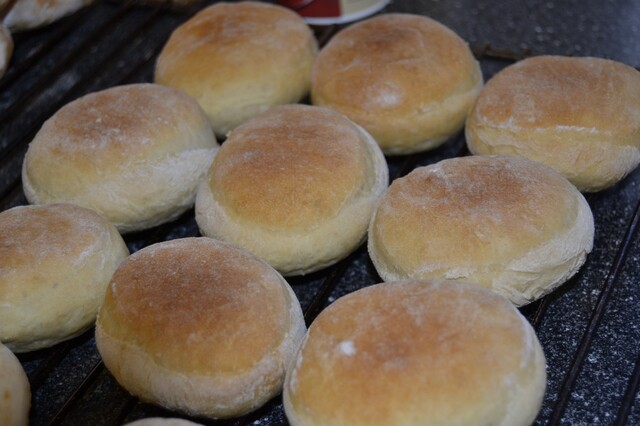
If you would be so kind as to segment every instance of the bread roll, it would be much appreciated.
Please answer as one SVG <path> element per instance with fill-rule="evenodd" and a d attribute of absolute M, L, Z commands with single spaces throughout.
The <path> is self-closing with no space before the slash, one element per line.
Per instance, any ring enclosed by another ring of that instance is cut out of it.
<path fill-rule="evenodd" d="M 0 78 L 3 76 L 10 62 L 12 56 L 13 50 L 13 41 L 10 33 L 4 25 L 0 25 Z"/>
<path fill-rule="evenodd" d="M 103 299 L 105 289 L 118 265 L 128 254 L 128 250 L 116 229 L 93 211 L 71 205 L 50 205 L 17 207 L 0 213 L 0 340 L 14 352 L 25 352 L 47 347 L 80 334 L 92 325 Z"/>
<path fill-rule="evenodd" d="M 31 395 L 30 392 L 30 386 L 26 375 L 19 361 L 9 349 L 0 343 L 0 397 L 0 425 L 5 426 L 26 426 L 28 422 Z"/>
<path fill-rule="evenodd" d="M 196 203 L 196 220 L 203 234 L 242 246 L 265 260 L 284 275 L 304 274 L 330 265 L 345 257 L 364 241 L 368 224 L 376 202 L 388 184 L 388 170 L 384 157 L 373 139 L 362 129 L 340 114 L 324 108 L 299 105 L 277 107 L 254 118 L 231 133 L 211 167 L 208 178 L 199 188 Z"/>
<path fill-rule="evenodd" d="M 382 198 L 371 222 L 369 233 L 369 253 L 378 272 L 386 282 L 410 278 L 440 278 L 466 281 L 487 287 L 505 296 L 518 306 L 531 302 L 550 292 L 578 271 L 593 246 L 594 224 L 590 208 L 582 195 L 562 176 L 548 167 L 522 158 L 501 156 L 482 156 L 451 159 L 417 169 L 405 177 L 395 180 Z"/>
<path fill-rule="evenodd" d="M 123 426 L 198 426 L 199 424 L 189 421 L 181 419 L 173 418 L 147 418 L 128 423 Z"/>
<path fill-rule="evenodd" d="M 141 399 L 189 414 L 216 418 L 240 415 L 256 409 L 281 391 L 285 370 L 306 329 L 298 300 L 289 286 L 278 273 L 261 260 L 241 249 L 209 238 L 189 238 L 152 245 L 132 255 L 115 273 L 106 293 L 106 299 L 99 313 L 96 329 L 96 343 L 106 366 L 122 386 Z"/>
<path fill-rule="evenodd" d="M 376 285 L 359 290 L 340 299 L 323 311 L 313 323 L 287 374 L 284 389 L 284 408 L 291 426 L 347 425 L 351 426 L 456 425 L 530 425 L 539 411 L 546 383 L 544 354 L 531 326 L 506 299 L 483 288 L 460 282 L 434 281 L 406 281 Z"/>
<path fill-rule="evenodd" d="M 550 166 L 559 171 L 582 191 L 596 191 L 609 187 L 623 178 L 640 163 L 640 72 L 624 64 L 597 58 L 572 58 L 556 56 L 541 56 L 524 60 L 501 71 L 488 83 L 475 104 L 467 122 L 466 135 L 469 150 L 475 154 L 492 154 L 519 155 Z"/>
<path fill-rule="evenodd" d="M 153 84 L 136 84 L 112 88 L 87 95 L 72 102 L 58 111 L 45 123 L 29 146 L 24 163 L 22 176 L 26 198 L 33 204 L 67 202 L 96 210 L 123 232 L 149 228 L 173 219 L 193 205 L 198 184 L 210 165 L 218 146 L 206 117 L 195 101 L 177 90 Z"/>
<path fill-rule="evenodd" d="M 311 31 L 302 18 L 294 12 L 279 6 L 255 2 L 224 3 L 220 2 L 201 11 L 174 31 L 158 58 L 155 75 L 155 82 L 180 89 L 193 96 L 208 114 L 217 135 L 223 135 L 255 115 L 275 105 L 294 103 L 303 98 L 309 91 L 312 62 L 317 52 L 317 44 Z"/>
<path fill-rule="evenodd" d="M 93 0 L 17 0 L 13 7 L 4 19 L 3 24 L 9 28 L 12 32 L 22 31 L 40 27 L 51 23 L 61 18 L 70 14 L 87 5 L 91 4 Z"/>
<path fill-rule="evenodd" d="M 312 80 L 312 102 L 341 112 L 366 129 L 378 142 L 386 154 L 405 154 L 431 149 L 440 145 L 463 127 L 466 115 L 482 86 L 482 73 L 467 44 L 448 28 L 426 17 L 406 14 L 386 14 L 356 24 L 338 33 L 319 54 L 314 66 Z"/>

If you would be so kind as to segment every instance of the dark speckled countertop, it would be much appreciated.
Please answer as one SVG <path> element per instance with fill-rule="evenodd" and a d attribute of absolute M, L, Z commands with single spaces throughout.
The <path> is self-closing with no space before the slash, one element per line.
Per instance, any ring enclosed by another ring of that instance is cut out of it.
<path fill-rule="evenodd" d="M 537 424 L 590 425 L 640 425 L 638 382 L 640 375 L 640 242 L 638 235 L 640 188 L 640 169 L 613 188 L 587 197 L 596 221 L 595 248 L 579 273 L 552 295 L 521 310 L 533 324 L 544 348 L 548 364 L 548 387 Z M 28 143 L 46 118 L 67 102 L 89 92 L 120 84 L 152 81 L 154 60 L 171 31 L 202 5 L 179 12 L 105 1 L 99 3 L 44 29 L 16 36 L 16 49 L 11 68 L 0 85 L 0 210 L 26 203 L 20 184 L 20 167 Z M 392 1 L 383 11 L 424 14 L 452 28 L 478 51 L 488 45 L 511 56 L 550 54 L 605 57 L 640 67 L 640 0 L 552 0 L 544 1 L 434 0 L 404 1 Z M 174 414 L 132 398 L 116 383 L 101 363 L 91 332 L 50 349 L 19 356 L 33 385 L 32 424 L 116 425 L 142 417 Z M 338 297 L 379 281 L 365 250 L 361 248 L 339 265 L 306 277 L 289 280 L 310 320 Z M 132 252 L 154 242 L 199 234 L 191 210 L 174 222 L 151 230 L 127 236 L 127 242 Z M 392 177 L 445 158 L 467 154 L 462 134 L 431 153 L 388 159 Z M 243 425 L 280 425 L 286 423 L 279 396 L 256 412 L 242 418 L 222 422 L 198 421 L 208 424 Z M 479 58 L 486 79 L 514 61 L 486 55 Z M 329 32 L 318 28 L 319 37 Z"/>

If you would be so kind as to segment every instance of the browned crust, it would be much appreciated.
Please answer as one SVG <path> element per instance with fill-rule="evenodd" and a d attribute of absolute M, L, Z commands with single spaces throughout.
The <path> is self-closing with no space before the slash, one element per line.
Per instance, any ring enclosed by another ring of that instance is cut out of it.
<path fill-rule="evenodd" d="M 209 185 L 216 199 L 225 209 L 227 214 L 241 221 L 257 224 L 267 229 L 282 229 L 290 231 L 312 227 L 335 216 L 341 207 L 364 188 L 373 185 L 374 177 L 367 149 L 357 128 L 343 116 L 327 109 L 296 105 L 275 108 L 259 116 L 232 132 L 220 150 L 211 167 Z"/>
<path fill-rule="evenodd" d="M 264 357 L 277 349 L 291 326 L 289 316 L 290 300 L 281 278 L 272 268 L 244 250 L 207 238 L 190 238 L 150 246 L 130 257 L 116 272 L 108 288 L 104 304 L 99 315 L 99 327 L 112 339 L 124 342 L 143 351 L 159 366 L 167 370 L 187 374 L 218 375 L 237 374 L 250 369 Z"/>
<path fill-rule="evenodd" d="M 544 361 L 536 338 L 530 326 L 507 300 L 486 290 L 469 284 L 440 281 L 406 281 L 372 286 L 343 297 L 322 312 L 311 326 L 307 337 L 285 382 L 285 407 L 290 421 L 295 425 L 318 425 L 341 424 L 359 425 L 418 424 L 524 424 L 533 420 L 541 402 L 545 379 Z M 523 410 L 513 417 L 510 408 Z M 526 401 L 526 408 L 519 405 L 521 399 Z M 500 423 L 510 417 L 510 423 Z"/>

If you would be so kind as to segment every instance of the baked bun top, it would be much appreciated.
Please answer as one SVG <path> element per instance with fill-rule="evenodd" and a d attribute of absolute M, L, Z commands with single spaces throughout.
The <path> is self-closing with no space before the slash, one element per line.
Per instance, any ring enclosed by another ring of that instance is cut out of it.
<path fill-rule="evenodd" d="M 29 146 L 23 166 L 23 183 L 26 196 L 31 203 L 42 204 L 61 202 L 77 204 L 97 211 L 124 232 L 152 227 L 174 218 L 193 204 L 197 186 L 209 167 L 218 146 L 208 119 L 196 102 L 187 95 L 175 89 L 153 84 L 135 84 L 116 87 L 89 94 L 66 105 L 46 121 Z"/>
<path fill-rule="evenodd" d="M 31 396 L 29 382 L 20 362 L 12 352 L 0 342 L 0 396 L 0 424 L 8 426 L 24 426 L 28 425 L 28 421 Z"/>
<path fill-rule="evenodd" d="M 372 188 L 377 180 L 376 172 L 361 130 L 339 113 L 323 108 L 295 105 L 274 108 L 233 131 L 219 152 L 210 170 L 209 186 L 215 198 L 229 216 L 240 222 L 257 224 L 266 229 L 293 232 L 307 229 L 332 218 L 346 205 L 365 188 Z"/>
<path fill-rule="evenodd" d="M 387 154 L 403 154 L 434 148 L 463 127 L 465 118 L 482 86 L 482 74 L 479 66 L 465 42 L 451 30 L 439 23 L 423 16 L 404 14 L 385 14 L 363 21 L 337 33 L 320 52 L 315 62 L 312 77 L 312 100 L 314 104 L 338 110 L 369 131 Z"/>
<path fill-rule="evenodd" d="M 489 125 L 504 128 L 508 130 L 550 128 L 602 133 L 614 133 L 620 136 L 610 142 L 615 144 L 640 146 L 640 73 L 630 66 L 606 59 L 587 57 L 538 56 L 523 60 L 501 71 L 489 81 L 474 106 L 474 119 Z"/>
<path fill-rule="evenodd" d="M 223 375 L 239 374 L 252 368 L 267 355 L 276 352 L 291 327 L 291 296 L 282 277 L 264 262 L 242 249 L 208 238 L 189 238 L 152 245 L 130 256 L 115 273 L 107 290 L 105 301 L 99 315 L 98 322 L 103 332 L 115 339 L 143 349 L 159 366 L 186 374 Z"/>
<path fill-rule="evenodd" d="M 545 388 L 545 370 L 544 357 L 532 328 L 508 300 L 485 289 L 465 283 L 441 281 L 405 281 L 371 286 L 342 297 L 323 311 L 312 324 L 285 381 L 284 399 L 287 416 L 292 425 L 404 425 L 427 424 L 431 425 L 530 424 L 537 414 Z"/>
<path fill-rule="evenodd" d="M 376 268 L 386 282 L 410 277 L 458 279 L 480 284 L 501 292 L 519 306 L 546 293 L 572 275 L 582 263 L 593 242 L 593 219 L 588 204 L 573 185 L 553 169 L 523 158 L 502 156 L 475 156 L 445 160 L 433 165 L 416 169 L 405 177 L 395 180 L 380 201 L 369 230 L 369 249 Z"/>
<path fill-rule="evenodd" d="M 155 82 L 180 89 L 192 95 L 201 105 L 209 116 L 217 134 L 223 135 L 247 119 L 273 105 L 297 102 L 309 91 L 312 62 L 317 52 L 317 43 L 309 27 L 299 15 L 285 7 L 264 3 L 247 1 L 234 3 L 220 2 L 201 11 L 174 31 L 158 58 L 155 73 Z"/>

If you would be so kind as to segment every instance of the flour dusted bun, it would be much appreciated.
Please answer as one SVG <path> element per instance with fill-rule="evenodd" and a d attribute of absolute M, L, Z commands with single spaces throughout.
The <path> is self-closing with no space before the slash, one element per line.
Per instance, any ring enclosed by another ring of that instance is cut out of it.
<path fill-rule="evenodd" d="M 378 16 L 354 25 L 338 33 L 320 53 L 314 65 L 312 81 L 312 100 L 314 104 L 331 108 L 341 112 L 366 129 L 377 141 L 386 154 L 403 154 L 427 150 L 438 146 L 463 127 L 466 115 L 482 86 L 482 75 L 479 65 L 465 42 L 448 28 L 426 17 L 406 14 L 388 14 Z"/>
<path fill-rule="evenodd" d="M 112 88 L 87 95 L 68 104 L 46 121 L 29 146 L 24 163 L 22 176 L 26 196 L 31 204 L 71 203 L 96 210 L 123 232 L 145 229 L 172 220 L 193 205 L 198 184 L 210 165 L 218 146 L 207 118 L 194 100 L 177 90 L 153 84 L 137 84 Z"/>
<path fill-rule="evenodd" d="M 127 259 L 113 276 L 96 324 L 96 342 L 104 363 L 122 386 L 141 399 L 190 414 L 217 418 L 241 415 L 257 408 L 281 391 L 285 370 L 306 329 L 298 300 L 285 280 L 266 263 L 240 248 L 208 238 L 189 238 L 156 244 L 139 251 Z"/>
<path fill-rule="evenodd" d="M 0 425 L 7 426 L 27 426 L 31 396 L 30 391 L 30 386 L 26 375 L 19 361 L 9 349 L 0 343 Z"/>
<path fill-rule="evenodd" d="M 519 155 L 550 166 L 559 171 L 582 191 L 598 191 L 614 184 L 623 178 L 640 163 L 640 72 L 624 64 L 598 58 L 574 58 L 555 56 L 541 56 L 524 60 L 503 70 L 491 79 L 479 97 L 468 119 L 466 130 L 468 148 L 475 154 L 494 154 Z"/>
<path fill-rule="evenodd" d="M 530 425 L 539 411 L 546 383 L 544 354 L 531 326 L 508 300 L 483 288 L 465 283 L 441 281 L 405 281 L 375 285 L 359 290 L 338 300 L 322 312 L 313 323 L 287 374 L 284 389 L 284 410 L 292 426 L 348 425 L 352 426 L 457 425 Z"/>
<path fill-rule="evenodd" d="M 242 246 L 262 258 L 285 275 L 303 274 L 323 268 L 345 257 L 364 241 L 368 224 L 376 202 L 388 184 L 388 168 L 379 147 L 366 132 L 339 113 L 323 108 L 299 105 L 277 107 L 252 119 L 231 133 L 211 167 L 208 178 L 199 188 L 196 203 L 196 219 L 203 234 Z"/>
<path fill-rule="evenodd" d="M 13 41 L 10 33 L 4 25 L 0 25 L 0 78 L 3 76 L 8 66 L 12 56 L 13 50 Z"/>
<path fill-rule="evenodd" d="M 217 135 L 223 135 L 248 119 L 272 106 L 297 102 L 309 92 L 312 63 L 317 51 L 317 44 L 311 31 L 302 18 L 294 12 L 279 6 L 256 2 L 224 3 L 220 2 L 201 11 L 174 31 L 158 58 L 155 75 L 155 82 L 180 89 L 194 97 L 208 114 Z"/>
<path fill-rule="evenodd" d="M 13 7 L 4 19 L 3 24 L 13 32 L 26 30 L 44 26 L 72 13 L 85 6 L 91 4 L 94 0 L 17 0 Z"/>
<path fill-rule="evenodd" d="M 591 211 L 584 197 L 562 176 L 546 166 L 518 157 L 494 156 L 478 156 L 445 160 L 433 165 L 416 169 L 405 177 L 395 180 L 381 200 L 372 220 L 369 231 L 369 253 L 378 272 L 386 282 L 409 278 L 440 278 L 466 281 L 487 287 L 505 296 L 518 306 L 531 302 L 550 292 L 578 271 L 593 246 L 594 226 Z"/>
<path fill-rule="evenodd" d="M 119 264 L 129 253 L 116 228 L 94 212 L 74 205 L 19 206 L 0 213 L 0 340 L 14 352 L 25 352 L 47 347 L 81 333 L 93 324 L 104 296 L 105 288 Z"/>
<path fill-rule="evenodd" d="M 128 423 L 123 426 L 198 426 L 199 424 L 189 421 L 181 419 L 173 418 L 147 418 Z"/>

